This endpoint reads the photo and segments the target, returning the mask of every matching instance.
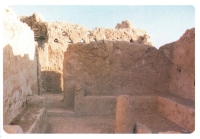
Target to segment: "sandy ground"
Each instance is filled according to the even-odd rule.
[[[113,134],[115,131],[115,115],[109,116],[110,117],[94,116],[78,116],[72,111],[74,110],[68,110],[64,109],[62,104],[63,96],[62,94],[43,94],[43,96],[45,96],[47,103],[47,117],[48,115],[47,124],[47,128],[46,133],[99,133],[108,133]],[[141,114],[143,113],[135,113],[135,121],[145,125],[151,129],[153,134],[154,133],[165,132],[169,131],[180,132],[182,133],[187,132],[186,130],[177,125],[171,121],[161,116],[157,113]]]

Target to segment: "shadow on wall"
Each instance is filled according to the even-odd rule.
[[[26,106],[26,99],[28,95],[40,95],[40,86],[38,83],[39,78],[40,78],[38,74],[40,70],[37,65],[39,65],[37,59],[37,51],[35,51],[35,55],[33,60],[30,60],[29,56],[28,54],[24,54],[24,56],[16,55],[14,55],[12,45],[11,47],[8,43],[3,49],[3,105],[4,107],[3,112],[4,120],[4,124],[9,124]]]
[[[56,93],[60,93],[62,90],[61,86],[61,82],[62,78],[61,77],[61,73],[53,71],[42,71],[41,73],[42,77],[41,75],[42,81],[42,85],[44,88],[42,89],[48,91],[46,92],[42,92],[45,93],[49,92]]]

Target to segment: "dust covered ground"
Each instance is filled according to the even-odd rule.
[[[114,134],[115,132],[115,115],[107,116],[106,117],[100,116],[80,116],[76,115],[73,111],[73,109],[69,109],[67,110],[63,108],[63,95],[61,94],[43,94],[43,96],[45,96],[47,103],[47,128],[46,133],[107,133]],[[154,133],[165,132],[170,131],[186,133],[187,131],[171,121],[162,116],[157,113],[155,113],[143,114],[146,112],[141,111],[137,113],[134,113],[135,118],[134,120],[145,125],[151,129],[153,134]]]

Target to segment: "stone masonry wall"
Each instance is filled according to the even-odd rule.
[[[138,29],[133,28],[131,23],[128,21],[122,21],[122,23],[116,25],[115,29],[101,28],[96,28],[92,30],[89,30],[84,27],[79,25],[62,22],[56,22],[48,23],[44,21],[42,17],[38,13],[34,13],[31,17],[20,17],[20,21],[27,23],[31,28],[34,31],[35,39],[38,43],[39,51],[38,50],[41,67],[41,80],[42,88],[43,92],[52,92],[56,93],[64,90],[63,77],[63,67],[64,53],[67,49],[69,44],[74,44],[81,43],[84,45],[93,42],[101,41],[103,40],[121,42],[121,41],[130,42],[136,44],[144,44],[151,45],[150,38],[145,31]],[[161,56],[167,63],[166,69],[161,73],[158,72],[157,76],[166,76],[166,78],[171,78],[166,81],[167,83],[165,92],[173,93],[186,98],[194,99],[194,81],[194,34],[192,38],[190,31],[187,31],[179,41],[168,44],[160,48],[159,52]],[[189,57],[183,60],[184,56]]]
[[[48,23],[43,20],[42,16],[35,12],[32,16],[26,17],[19,17],[21,21],[28,24],[34,32],[35,39],[38,43],[39,51],[39,56],[41,67],[41,79],[42,89],[43,93],[47,92],[51,92],[58,93],[63,90],[63,67],[64,53],[67,49],[69,44],[75,44],[79,42],[84,43],[88,43],[94,41],[104,40],[119,41],[123,41],[134,42],[140,44],[147,44],[151,45],[150,38],[146,33],[146,32],[140,29],[134,29],[130,26],[128,21],[123,21],[121,27],[116,29],[100,28],[96,28],[92,30],[89,30],[82,26],[76,24],[72,24],[63,22],[48,22]]]
[[[175,94],[184,98],[189,99],[194,101],[195,99],[195,50],[195,29],[193,28],[191,29],[186,31],[181,38],[177,41],[160,47],[159,51],[172,63],[170,67],[169,73],[170,77],[169,82],[169,92]]]
[[[38,94],[37,63],[35,49],[34,34],[32,30],[25,24],[19,21],[16,15],[11,9],[7,8],[4,9],[3,24],[3,32],[4,36],[3,41],[3,108],[4,106],[3,113],[3,124],[10,124],[15,117],[26,108],[26,99],[28,95]]]
[[[168,73],[169,69],[168,68],[170,63],[161,55],[157,49],[149,45],[140,44],[123,41],[98,41],[96,42],[91,42],[88,44],[79,43],[70,45],[65,53],[64,66],[63,72],[64,80],[64,100],[67,106],[73,106],[74,102],[74,91],[76,84],[81,85],[84,90],[86,95],[99,96],[97,95],[115,96],[123,94],[138,95],[145,95],[158,93],[159,94],[165,92],[168,87],[168,80],[169,78]]]

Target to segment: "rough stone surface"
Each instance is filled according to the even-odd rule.
[[[136,123],[135,129],[135,133],[140,134],[151,134],[152,133],[151,129],[150,129],[145,125],[138,123]]]
[[[132,25],[130,21],[126,20],[124,22],[123,20],[121,24],[118,23],[115,28],[132,28]]]
[[[143,30],[139,29],[126,28],[118,29],[100,28],[96,28],[92,30],[91,29],[89,36],[88,34],[90,41],[96,40],[95,41],[103,40],[118,41],[125,41],[132,42],[140,44],[146,44],[151,45],[150,38],[147,33]]]
[[[26,106],[26,99],[27,95],[38,94],[38,88],[37,63],[35,45],[33,32],[27,25],[23,23],[18,20],[16,15],[11,9],[7,8],[4,12],[3,21],[3,32],[4,36],[3,41],[3,94],[3,104],[4,108],[3,110],[4,124],[9,124],[19,113],[23,111]]]
[[[182,105],[179,103],[172,101],[172,100],[161,97],[158,97],[157,111],[163,116],[169,119],[180,126],[184,128],[190,132],[193,132],[195,129],[195,113],[194,108],[193,108],[186,106]]]
[[[27,24],[34,32],[34,36],[36,40],[40,40],[45,39],[47,31],[46,24],[44,21],[43,17],[38,13],[35,13],[31,16],[23,16],[19,17],[19,20],[22,22]]]
[[[123,28],[112,29],[106,28],[96,28],[92,30],[89,30],[82,26],[76,24],[72,24],[63,22],[45,22],[42,17],[42,16],[35,12],[32,16],[25,16],[19,17],[21,21],[28,24],[34,32],[35,39],[38,43],[39,51],[38,49],[39,57],[39,61],[41,65],[41,79],[42,89],[43,93],[47,92],[51,92],[58,93],[63,90],[63,67],[64,53],[67,49],[69,44],[75,44],[79,42],[84,43],[88,43],[94,41],[104,40],[119,41],[125,41],[132,42],[140,44],[147,44],[151,45],[150,37],[144,30],[138,29],[133,29],[130,22],[126,21],[121,23]],[[128,26],[125,28],[123,27]]]
[[[116,111],[116,118],[115,133],[133,133],[135,123],[134,122],[133,115],[134,113],[132,109],[132,104],[133,106],[131,99],[130,101],[130,96],[126,95],[122,95],[118,97]]]
[[[25,109],[17,116],[14,119],[11,123],[11,125],[18,125],[22,128],[24,133],[44,133],[47,127],[47,121],[46,106],[45,97],[40,96],[36,95],[30,96],[31,95],[27,96],[26,105],[27,103],[26,109]]]
[[[22,129],[24,133],[44,133],[47,127],[47,119],[46,108],[42,107],[44,108],[39,107],[35,107],[31,106],[33,107],[29,107],[22,112],[16,117],[15,118],[11,123],[11,125],[19,125]]]
[[[48,23],[43,20],[42,16],[36,13],[28,17],[17,17],[8,7],[4,13],[3,24],[4,32],[3,45],[3,83],[4,125],[8,127],[9,132],[16,133],[78,133],[114,133],[116,125],[116,133],[133,133],[134,131],[138,133],[190,133],[194,131],[195,123],[195,117],[194,102],[195,98],[194,91],[195,80],[194,75],[194,59],[195,29],[187,30],[185,33],[178,41],[167,44],[158,50],[151,46],[150,38],[145,31],[138,29],[134,29],[129,21],[124,21],[117,25],[115,29],[101,28],[97,28],[89,30],[82,26],[63,22],[56,22]],[[46,99],[48,103],[46,112]],[[14,125],[9,128],[8,124]],[[47,98],[37,96],[38,94]],[[46,131],[46,124],[49,125]],[[135,121],[137,123],[134,130]],[[64,90],[63,95],[60,92]]]
[[[17,125],[4,125],[3,128],[6,133],[13,134],[23,134],[23,131],[21,127]]]
[[[107,95],[116,96],[124,93],[126,94],[135,95],[140,94],[138,95],[161,93],[165,93],[168,87],[168,64],[171,64],[163,58],[163,55],[159,54],[158,50],[152,46],[133,43],[128,42],[108,41],[99,41],[95,42],[91,42],[88,44],[79,43],[70,45],[65,53],[64,66],[63,72],[64,84],[64,101],[66,102],[66,106],[74,106],[74,89],[76,84],[81,85],[84,89],[86,96],[91,95]],[[164,82],[159,82],[162,80]]]
[[[166,59],[170,61],[172,63],[169,70],[169,76],[170,74],[169,83],[169,92],[194,101],[195,99],[195,59],[194,61],[195,55],[195,29],[193,28],[191,29],[186,31],[181,38],[177,41],[160,47],[159,51],[165,55]]]

